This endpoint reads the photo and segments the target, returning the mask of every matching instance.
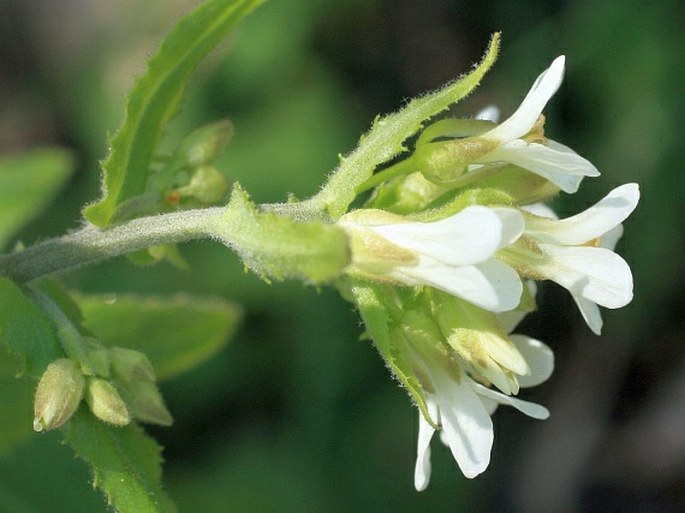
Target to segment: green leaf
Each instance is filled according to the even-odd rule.
[[[71,173],[74,165],[72,156],[68,151],[57,148],[42,148],[18,155],[0,159],[0,249],[6,245],[19,228],[36,217],[49,203],[62,186]]]
[[[35,382],[29,379],[0,376],[0,422],[0,456],[7,454],[11,449],[34,433],[32,428],[33,414],[32,407],[35,388]]]
[[[108,425],[99,421],[83,407],[72,418],[66,430],[65,440],[75,451],[78,456],[89,464],[93,471],[93,485],[105,494],[109,505],[120,513],[173,513],[176,508],[161,486],[161,447],[138,426],[132,423],[122,428]]]
[[[164,380],[190,369],[213,355],[226,344],[234,332],[241,317],[241,310],[236,305],[217,299],[201,299],[187,295],[180,295],[168,298],[158,297],[153,298],[130,295],[104,296],[82,296],[76,298],[84,316],[84,324],[103,344],[130,348],[144,352],[149,358],[155,369],[158,379]]]
[[[64,356],[54,328],[46,314],[34,303],[25,296],[20,287],[6,278],[0,277],[0,342],[4,343],[8,350],[19,358],[23,364],[23,372],[30,376],[40,377],[48,364],[58,358]]]
[[[88,220],[101,227],[109,225],[118,205],[144,192],[154,151],[166,125],[175,112],[188,79],[197,65],[228,33],[239,21],[260,4],[264,0],[207,0],[182,19],[164,41],[155,55],[149,60],[147,70],[136,82],[127,100],[123,124],[110,142],[110,151],[103,165],[103,197],[97,202],[85,208],[84,214]]]
[[[332,218],[336,219],[345,213],[357,194],[357,188],[370,177],[378,165],[387,162],[406,150],[405,141],[422,128],[424,122],[467,96],[479,83],[496,59],[499,50],[500,36],[497,32],[492,38],[489,46],[480,64],[472,71],[437,91],[410,101],[407,106],[395,113],[381,117],[377,117],[368,133],[361,138],[358,146],[352,153],[342,158],[341,163],[330,177],[325,187],[310,200],[315,204],[323,206]]]

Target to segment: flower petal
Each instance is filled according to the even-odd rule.
[[[546,420],[549,416],[549,411],[544,406],[534,403],[514,398],[483,386],[474,382],[473,385],[475,391],[482,396],[493,400],[499,403],[511,406],[529,416],[541,420]]]
[[[550,67],[539,76],[529,92],[513,115],[498,126],[483,136],[505,142],[520,138],[531,130],[548,101],[555,94],[563,80],[565,57],[561,56],[554,60]]]
[[[601,236],[600,245],[602,247],[609,250],[614,251],[617,244],[623,234],[623,225],[619,224],[619,225],[610,230]]]
[[[398,246],[429,256],[448,265],[471,265],[486,260],[500,247],[502,236],[502,221],[491,209],[481,206],[470,206],[453,216],[434,222],[427,223],[413,222],[374,226],[371,229]]]
[[[633,282],[631,270],[626,262],[622,258],[611,251],[603,248],[580,246],[560,246],[548,244],[540,244],[539,248],[551,259],[548,263],[541,264],[536,268],[541,274],[565,287],[572,293],[605,307],[615,309],[626,305],[633,299]]]
[[[489,464],[494,435],[492,422],[490,416],[476,393],[467,383],[471,379],[462,374],[461,384],[450,380],[445,380],[436,387],[438,398],[444,438],[447,442],[454,458],[464,475],[468,478],[472,478],[483,472]]]
[[[522,285],[518,274],[509,266],[495,259],[491,259],[477,265],[468,266],[450,267],[422,257],[417,265],[404,267],[400,266],[395,267],[388,275],[410,286],[423,285],[429,285],[466,300],[489,311],[499,312],[513,309],[518,305],[522,291]]]
[[[498,123],[500,118],[500,109],[496,106],[492,105],[487,107],[486,107],[480,111],[476,114],[475,119],[490,121],[494,123]]]
[[[414,483],[416,491],[423,491],[428,486],[431,474],[431,455],[430,442],[435,430],[424,417],[423,414],[419,413],[419,430],[417,442],[417,457],[415,466]],[[438,406],[434,399],[428,394],[426,394],[426,404],[431,418],[438,418]]]
[[[616,188],[605,197],[593,206],[578,214],[561,220],[553,220],[541,218],[527,218],[526,223],[527,232],[543,242],[548,242],[566,245],[575,245],[582,244],[601,236],[620,225],[633,211],[636,207],[640,197],[639,186],[634,183],[628,183]],[[613,233],[612,238],[617,234]]]
[[[502,144],[476,161],[480,163],[503,161],[513,164],[530,171],[548,180],[565,192],[570,193],[576,192],[583,177],[588,176],[599,176],[599,172],[593,164],[574,152],[560,151],[551,147],[536,143],[529,143],[520,139]]]
[[[603,321],[600,310],[597,304],[585,298],[578,294],[572,292],[572,296],[581,314],[591,331],[597,335],[601,335],[601,330],[603,325]]]
[[[554,355],[551,349],[544,343],[536,339],[523,335],[514,334],[509,337],[528,364],[530,371],[529,375],[518,376],[517,379],[521,387],[529,387],[538,385],[546,381],[552,374],[554,367]]]
[[[515,242],[521,235],[524,231],[525,227],[525,221],[520,211],[512,208],[499,207],[491,208],[491,209],[500,219],[502,226],[499,249]]]

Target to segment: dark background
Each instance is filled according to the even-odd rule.
[[[121,259],[66,277],[68,286],[89,292],[194,293],[230,298],[245,306],[246,316],[239,334],[217,357],[163,387],[176,422],[172,428],[150,430],[166,447],[166,482],[170,493],[185,512],[556,512],[672,512],[685,510],[685,473],[684,231],[681,197],[685,189],[682,128],[685,111],[685,6],[679,1],[384,1],[273,0],[260,8],[197,72],[172,131],[182,133],[208,121],[230,117],[238,132],[218,164],[228,176],[241,182],[257,201],[282,201],[290,191],[300,197],[315,193],[340,154],[350,151],[376,114],[395,110],[411,97],[434,88],[468,70],[481,56],[493,31],[503,31],[502,55],[480,89],[454,111],[465,117],[494,102],[510,115],[537,76],[559,53],[567,54],[566,82],[546,110],[548,134],[590,159],[604,174],[585,182],[577,196],[556,199],[555,206],[566,214],[584,209],[622,182],[640,182],[643,199],[626,226],[618,251],[631,263],[635,278],[635,302],[620,311],[605,311],[604,336],[591,335],[566,292],[554,286],[542,287],[540,309],[518,330],[546,341],[557,354],[557,369],[549,382],[523,395],[548,406],[553,416],[543,423],[502,407],[495,416],[496,441],[490,469],[472,482],[462,477],[447,450],[434,441],[432,483],[419,495],[412,487],[417,413],[368,342],[357,340],[362,330],[355,312],[331,289],[314,290],[293,282],[267,285],[243,271],[237,259],[218,244],[196,243],[181,248],[193,270],[184,272],[165,264],[143,270]],[[98,197],[98,160],[106,154],[105,132],[118,128],[125,93],[164,34],[193,3],[185,0],[91,0],[3,0],[0,4],[0,154],[11,154],[37,146],[58,145],[73,149],[80,165],[67,187],[42,217],[21,234],[27,243],[78,227],[81,205]],[[105,511],[100,497],[90,490],[88,471],[51,435],[36,437],[0,460],[0,469],[15,476],[14,484],[0,484],[0,512],[3,498],[21,493],[50,496],[57,512]]]

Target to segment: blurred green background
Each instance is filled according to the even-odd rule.
[[[685,117],[685,6],[682,1],[512,1],[401,0],[272,0],[250,17],[197,71],[171,132],[183,133],[204,123],[227,117],[234,122],[237,134],[218,164],[225,174],[241,182],[257,201],[282,201],[289,191],[302,198],[316,191],[341,154],[351,150],[377,113],[395,110],[407,99],[455,78],[478,60],[493,30],[503,31],[503,54],[478,91],[454,111],[467,117],[488,104],[499,104],[505,117],[514,110],[539,72],[561,53],[567,54],[566,82],[546,110],[548,135],[572,147],[597,165],[603,177],[585,182],[578,196],[558,198],[555,206],[563,213],[573,213],[595,202],[619,183],[640,182],[643,197],[618,248],[634,268],[635,301],[622,311],[606,312],[603,337],[592,336],[565,291],[553,286],[543,287],[541,308],[518,330],[546,341],[557,353],[557,371],[548,383],[523,395],[548,406],[553,417],[542,423],[503,408],[495,415],[496,440],[490,469],[471,482],[461,476],[447,449],[434,442],[434,475],[428,490],[420,494],[412,489],[417,413],[368,342],[358,340],[362,330],[355,312],[330,289],[315,290],[290,282],[268,285],[247,273],[229,251],[212,243],[188,244],[181,249],[192,269],[184,272],[165,264],[143,269],[121,259],[64,277],[69,287],[88,292],[192,293],[233,299],[245,307],[245,318],[237,337],[215,358],[163,387],[176,423],[171,429],[149,429],[166,448],[166,484],[183,512],[542,512],[672,512],[685,510],[685,268],[685,222],[680,203],[685,190],[682,124]],[[3,0],[0,4],[0,155],[12,154],[38,146],[57,145],[73,149],[79,166],[65,190],[21,236],[28,243],[78,227],[81,205],[98,197],[98,162],[106,153],[105,133],[119,127],[123,97],[148,56],[177,18],[195,3],[187,0],[96,0]],[[103,499],[90,489],[88,470],[52,435],[37,436],[0,460],[0,512],[105,512]]]

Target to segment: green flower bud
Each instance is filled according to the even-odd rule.
[[[232,136],[234,131],[232,123],[228,120],[223,120],[218,122],[212,123],[195,130],[183,139],[176,152],[176,157],[180,163],[187,165],[187,167],[194,168],[205,165],[216,159],[226,146]]]
[[[125,399],[130,411],[134,418],[142,422],[165,426],[169,426],[173,423],[173,419],[166,407],[161,394],[153,382],[143,381],[133,381],[125,384],[119,383],[119,389],[122,395]]]
[[[133,350],[114,346],[109,349],[111,359],[112,369],[117,379],[122,382],[139,381],[155,382],[156,378],[152,364],[144,353]]]
[[[83,396],[85,384],[84,376],[76,363],[66,358],[60,358],[49,365],[39,381],[35,396],[34,409],[34,418],[33,427],[36,432],[47,431],[60,427],[68,421],[75,412]]]
[[[93,414],[101,420],[107,423],[119,426],[124,426],[130,423],[131,417],[126,405],[116,389],[109,381],[101,378],[90,378],[87,383],[85,398]]]

